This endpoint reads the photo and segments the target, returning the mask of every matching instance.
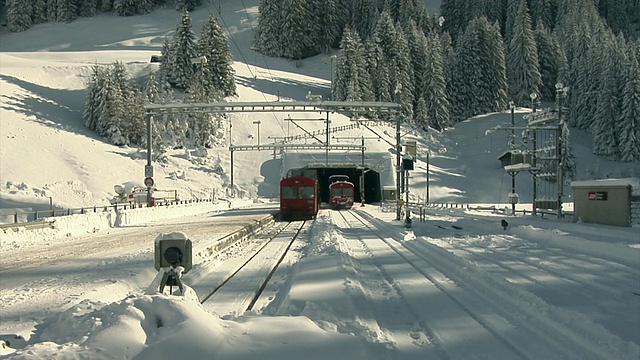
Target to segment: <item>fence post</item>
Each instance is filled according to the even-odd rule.
[[[18,212],[15,212],[14,215],[14,223],[17,224],[18,222]]]

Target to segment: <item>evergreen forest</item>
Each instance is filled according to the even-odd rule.
[[[566,138],[570,127],[585,130],[594,136],[593,153],[607,158],[629,162],[640,162],[640,0],[442,0],[439,15],[429,14],[420,0],[260,0],[259,19],[254,28],[254,48],[267,56],[300,59],[324,53],[335,53],[331,90],[331,99],[341,101],[395,101],[402,105],[404,121],[426,129],[440,131],[474,115],[507,110],[512,105],[534,107],[541,101],[551,102],[562,96],[564,118],[568,122]],[[204,25],[199,38],[193,33],[188,11],[202,5],[201,0],[7,0],[7,26],[12,31],[24,31],[35,24],[51,21],[66,22],[104,12],[127,16],[149,12],[160,6],[172,6],[181,12],[175,34],[164,42],[160,70],[141,85],[128,81],[122,64],[94,68],[88,85],[85,124],[115,144],[145,144],[145,135],[138,131],[144,118],[140,105],[146,102],[190,101],[195,102],[219,100],[236,94],[229,43],[214,16]],[[200,115],[182,115],[161,120],[154,133],[154,146],[184,147],[186,141],[205,147],[213,145],[220,129],[220,118]],[[198,64],[191,63],[192,58],[204,59]],[[175,91],[184,93],[177,101]]]

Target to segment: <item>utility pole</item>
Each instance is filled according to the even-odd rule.
[[[396,220],[401,220],[400,195],[401,169],[401,160],[400,156],[401,150],[401,143],[400,145],[401,137],[400,129],[401,113],[400,109],[397,114],[396,123]],[[402,88],[402,84],[398,83],[395,90],[396,102],[399,104],[401,88]]]
[[[563,144],[562,140],[564,127],[562,116],[563,99],[570,88],[564,86],[560,82],[556,84],[558,113],[558,124],[556,140],[557,171],[557,217],[562,218],[562,202],[564,183],[562,156],[562,148]]]

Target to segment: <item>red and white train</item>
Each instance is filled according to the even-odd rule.
[[[330,207],[335,210],[344,209],[350,209],[353,205],[354,201],[355,187],[353,183],[349,181],[349,177],[346,175],[333,175],[329,177],[329,199]]]
[[[295,220],[316,218],[319,208],[318,181],[312,178],[301,176],[283,178],[280,182],[280,215],[283,220]]]

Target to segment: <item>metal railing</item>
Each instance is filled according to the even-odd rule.
[[[4,211],[0,209],[0,219],[9,217],[12,221],[3,221],[6,223],[0,225],[0,229],[15,227],[16,225],[33,228],[37,228],[39,224],[48,223],[41,220],[53,217],[69,216],[71,215],[93,213],[124,210],[148,207],[146,203],[137,203],[132,202],[128,203],[121,203],[106,205],[95,205],[91,207],[86,207],[70,209],[57,209],[41,210],[19,211]],[[211,202],[213,199],[191,199],[187,200],[178,200],[160,201],[156,202],[155,207],[167,206],[185,204],[204,202]],[[25,225],[29,223],[38,223],[33,225]]]

